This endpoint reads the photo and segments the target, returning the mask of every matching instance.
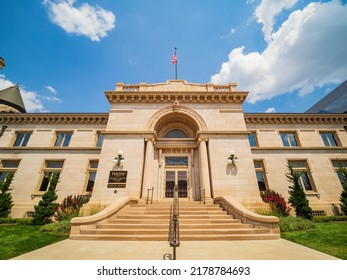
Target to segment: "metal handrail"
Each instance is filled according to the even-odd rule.
[[[169,236],[169,240],[170,247],[173,247],[173,260],[176,260],[176,248],[180,246],[180,241],[179,220],[179,202],[178,189],[177,184],[174,188],[174,192],[173,203],[171,206],[170,211],[170,215]]]
[[[147,189],[147,193],[146,204],[149,204],[149,201],[151,205],[153,202],[153,195],[154,187],[150,188],[152,189]],[[151,197],[149,194],[151,190]]]

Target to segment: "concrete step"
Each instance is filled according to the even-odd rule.
[[[158,224],[152,224],[154,223],[148,224],[131,224],[129,223],[125,224],[113,223],[109,223],[107,224],[99,224],[95,227],[98,229],[167,229],[168,227],[168,223]],[[241,228],[252,228],[252,226],[248,224],[234,223],[225,224],[209,223],[210,224],[204,223],[206,224],[180,224],[180,229],[198,229],[202,230],[209,229],[220,229]]]
[[[278,234],[268,234],[270,233],[262,234],[247,234],[241,233],[243,234],[227,234],[219,235],[217,239],[215,234],[209,235],[187,235],[180,238],[181,241],[200,241],[217,240],[221,241],[222,240],[269,240],[276,239],[280,238]],[[168,241],[168,235],[159,234],[155,236],[151,235],[131,235],[133,236],[125,235],[105,235],[87,234],[76,236],[72,239],[79,240],[113,240],[142,241]]]
[[[75,237],[75,239],[94,240],[159,240],[168,241],[170,217],[170,211],[172,200],[166,201],[160,203],[146,204],[142,200],[139,204],[133,205],[128,205],[112,217],[108,219],[98,223],[93,226],[88,226],[81,228],[81,234]],[[179,217],[180,235],[181,240],[244,240],[271,239],[279,239],[279,234],[271,234],[268,229],[253,228],[253,226],[248,224],[243,224],[240,219],[234,219],[233,216],[227,214],[220,206],[209,203],[205,204],[182,201],[180,204],[180,213]]]
[[[81,232],[86,234],[107,235],[152,235],[154,236],[164,234],[168,236],[169,230],[168,228],[164,229],[82,229]],[[184,229],[180,228],[180,236],[183,237],[187,235],[216,235],[217,240],[219,235],[234,234],[245,234],[262,233],[266,233],[269,231],[266,229],[242,228],[226,229],[204,229],[206,230],[198,229]]]

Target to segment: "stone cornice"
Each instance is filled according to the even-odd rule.
[[[244,113],[244,116],[246,124],[343,124],[347,125],[347,114],[302,114],[290,113],[284,114],[262,113]]]
[[[105,91],[105,95],[110,103],[172,103],[176,101],[180,103],[243,103],[247,96],[248,92],[242,91],[231,91],[227,92],[223,91],[215,91],[211,92],[203,91],[138,91],[129,91]]]
[[[7,113],[9,114],[3,113],[5,114],[0,114],[0,124],[23,124],[27,123],[34,124],[40,123],[59,124],[107,124],[109,113],[29,113],[17,114]]]

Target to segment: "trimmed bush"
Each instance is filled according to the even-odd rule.
[[[315,228],[315,223],[312,221],[308,220],[304,218],[296,217],[289,217],[291,216],[287,217],[280,218],[279,225],[281,232],[288,232],[295,231],[306,230]]]
[[[335,221],[339,222],[340,221],[347,221],[347,216],[313,216],[312,220],[315,222],[320,223]]]
[[[64,221],[47,224],[42,226],[40,229],[41,232],[48,232],[61,235],[69,235],[71,228],[70,221],[64,220]]]
[[[39,225],[50,223],[58,205],[58,203],[55,203],[57,197],[55,189],[57,184],[59,180],[59,175],[58,173],[54,173],[53,172],[48,191],[42,196],[42,198],[37,206],[35,206],[35,212],[33,218],[34,224]]]
[[[27,225],[32,225],[33,223],[33,219],[31,218],[0,218],[0,224],[10,224]]]

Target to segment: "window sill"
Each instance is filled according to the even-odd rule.
[[[305,192],[306,196],[310,197],[314,197],[315,195],[319,200],[320,198],[320,193],[312,191],[309,191]]]

